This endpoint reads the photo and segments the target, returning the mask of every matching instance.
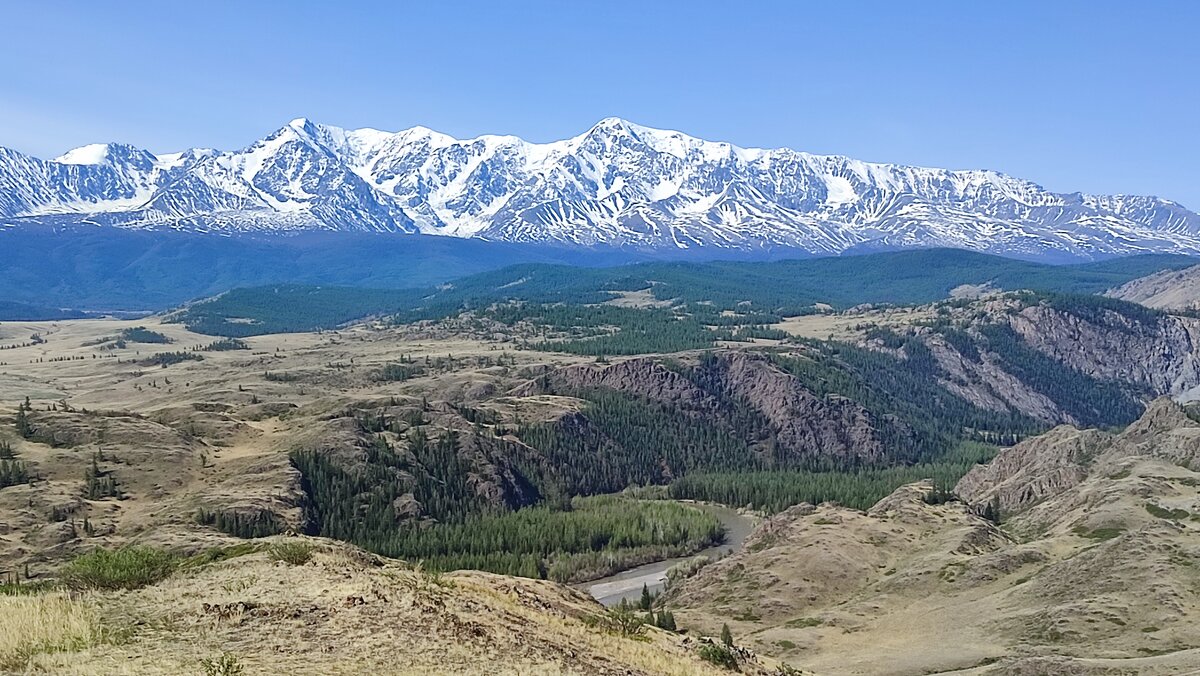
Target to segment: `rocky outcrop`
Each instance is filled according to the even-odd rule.
[[[720,401],[694,384],[683,375],[666,367],[654,358],[635,358],[609,365],[578,365],[555,370],[519,386],[509,393],[513,396],[523,397],[550,392],[559,393],[584,391],[595,388],[609,389],[639,396],[689,412],[712,413],[722,408]]]
[[[1200,426],[1178,405],[1165,398],[1152,402],[1142,417],[1119,434],[1061,427],[1002,452],[990,466],[975,468],[956,488],[968,503],[925,504],[931,486],[924,482],[901,487],[864,513],[830,505],[794,507],[763,522],[740,552],[709,565],[669,589],[667,601],[688,624],[706,630],[726,624],[753,649],[821,673],[977,673],[981,674],[1042,673],[1191,673],[1199,668],[1200,604],[1195,568],[1200,542],[1193,515],[1200,510],[1200,474],[1190,469],[1200,445]],[[993,499],[1002,506],[1002,528],[980,517],[979,508]]]
[[[1088,466],[1094,457],[1111,443],[1111,435],[1095,430],[1082,431],[1068,426],[1060,426],[1043,435],[1022,442],[1002,452],[991,463],[976,466],[960,479],[953,492],[969,503],[979,506],[996,506],[1004,515],[1020,511],[1079,484],[1088,475]]]
[[[888,450],[881,427],[886,426],[899,435],[909,435],[909,431],[897,422],[878,420],[856,402],[840,396],[819,396],[803,386],[798,379],[780,370],[764,357],[744,352],[730,352],[721,354],[711,365],[727,395],[752,407],[771,425],[777,444],[790,453],[811,458],[826,456],[838,459],[852,459],[869,463],[883,460]]]
[[[991,505],[999,508],[1002,515],[1019,513],[1078,486],[1094,474],[1117,471],[1115,467],[1124,460],[1140,457],[1158,458],[1185,467],[1200,467],[1200,424],[1192,420],[1181,406],[1164,397],[1151,403],[1141,417],[1118,434],[1060,426],[1043,435],[1031,438],[1003,451],[989,464],[976,466],[960,479],[953,492],[979,509]]]
[[[318,454],[325,461],[348,475],[376,476],[380,482],[392,482],[408,492],[392,503],[397,521],[430,519],[429,510],[410,492],[420,479],[431,472],[430,459],[417,456],[412,449],[411,438],[394,430],[407,431],[399,418],[404,406],[386,406],[379,409],[350,409],[346,414],[323,421],[310,430],[297,447],[300,452]],[[534,504],[543,498],[528,473],[530,467],[539,467],[543,460],[536,451],[512,437],[473,433],[471,423],[445,407],[431,407],[424,415],[436,418],[446,429],[430,433],[429,445],[436,444],[443,434],[455,434],[454,451],[457,455],[461,472],[452,479],[462,481],[482,503],[498,509],[516,509]],[[359,416],[367,420],[396,420],[387,431],[378,433],[365,430]],[[400,461],[381,461],[372,450],[383,438]]]
[[[973,358],[962,354],[940,335],[933,332],[924,332],[923,337],[943,374],[938,380],[948,391],[982,409],[996,411],[1015,411],[1044,422],[1074,422],[1054,401],[1006,371],[995,355],[979,351]]]

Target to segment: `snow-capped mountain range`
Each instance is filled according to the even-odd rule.
[[[48,162],[0,147],[0,223],[12,227],[90,225],[232,233],[308,230],[401,232],[563,245],[683,249],[796,249],[827,255],[853,249],[948,246],[1027,256],[1089,257],[1140,252],[1200,252],[1200,216],[1173,202],[1153,197],[1052,193],[1031,182],[987,170],[956,171],[864,162],[840,156],[819,156],[787,149],[747,149],[607,118],[577,137],[550,143],[532,143],[513,136],[485,136],[464,141],[421,127],[393,133],[369,129],[348,130],[297,119],[240,151],[194,149],[162,156],[119,143],[83,146]]]

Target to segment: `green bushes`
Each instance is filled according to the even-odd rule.
[[[1154,503],[1147,502],[1144,507],[1149,513],[1157,518],[1172,520],[1179,520],[1188,518],[1190,514],[1187,510],[1179,509],[1171,509],[1162,507]]]
[[[226,547],[213,547],[185,559],[179,565],[179,569],[192,569],[255,553],[262,549],[262,544],[246,542]]]
[[[414,364],[396,363],[388,363],[381,367],[377,373],[371,375],[372,379],[378,382],[401,382],[424,374],[425,370],[423,367]]]
[[[10,486],[22,484],[28,482],[28,471],[24,463],[16,460],[0,459],[0,489]]]
[[[244,673],[244,669],[237,657],[228,653],[226,653],[216,658],[202,658],[200,662],[206,676],[240,676]]]
[[[213,352],[241,350],[249,350],[250,346],[245,341],[235,338],[226,338],[209,343],[202,348],[203,351]]]
[[[606,305],[591,306],[566,305],[509,304],[494,308],[484,313],[490,318],[508,325],[523,322],[565,334],[561,339],[530,343],[529,348],[594,356],[609,355],[627,355],[660,352],[671,352],[712,347],[715,340],[732,337],[728,331],[712,331],[692,317],[664,308],[634,308]]]
[[[981,444],[963,442],[953,451],[937,458],[932,462],[907,466],[823,472],[797,471],[780,471],[692,473],[674,481],[669,488],[669,496],[674,499],[688,499],[740,506],[748,505],[769,512],[779,512],[790,506],[804,502],[815,504],[834,502],[851,508],[864,510],[902,485],[930,478],[939,486],[951,486],[977,463],[989,460],[997,449]]]
[[[177,563],[176,558],[168,552],[144,546],[129,546],[114,550],[98,549],[78,557],[65,567],[60,576],[63,583],[73,589],[135,589],[156,583],[170,575]]]
[[[313,546],[306,542],[285,541],[272,544],[267,551],[269,556],[272,560],[298,566],[306,563],[312,559]]]
[[[730,648],[724,645],[709,643],[701,646],[699,650],[699,657],[704,660],[710,663],[723,668],[736,671],[738,668],[736,656]]]
[[[713,515],[688,506],[611,497],[578,498],[572,503],[548,499],[542,505],[509,511],[481,501],[469,482],[471,467],[462,456],[459,437],[449,433],[434,441],[417,429],[409,435],[408,453],[401,453],[380,439],[367,449],[367,462],[351,471],[319,452],[299,451],[292,454],[292,463],[301,471],[310,500],[310,522],[316,527],[309,533],[349,541],[382,555],[422,562],[434,570],[476,569],[512,575],[570,581],[607,574],[622,567],[691,553],[723,538],[722,526]],[[396,510],[401,498],[410,494],[423,506],[424,514],[438,519],[439,523],[420,525]],[[538,472],[530,470],[523,493],[542,496],[535,485],[541,482],[550,498],[564,494]]]

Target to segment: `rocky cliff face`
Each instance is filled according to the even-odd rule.
[[[1078,297],[1057,297],[1028,294],[994,296],[963,307],[941,308],[936,321],[906,329],[928,348],[937,366],[933,376],[949,391],[981,408],[997,411],[1015,411],[1044,423],[1095,426],[1121,424],[1132,420],[1145,401],[1157,396],[1170,396],[1181,402],[1195,399],[1200,391],[1200,320],[1159,313],[1132,305]],[[884,349],[878,342],[866,342],[869,347]]]
[[[1133,317],[1111,310],[1103,310],[1086,317],[1042,305],[1034,305],[1023,309],[1010,318],[1009,325],[1033,348],[1088,375],[1101,379],[1134,383],[1157,395],[1178,396],[1200,385],[1200,359],[1196,353],[1200,330],[1200,324],[1195,320],[1166,315]]]
[[[763,416],[774,433],[776,443],[793,453],[810,457],[852,458],[859,461],[872,462],[883,460],[888,450],[885,446],[883,427],[889,427],[903,436],[909,431],[895,421],[878,419],[856,402],[840,396],[818,396],[802,385],[797,378],[780,370],[765,358],[743,352],[731,352],[722,355],[709,365],[710,375],[730,398],[746,403]]]
[[[694,414],[715,414],[722,406],[718,398],[700,388],[681,373],[671,370],[653,358],[635,358],[609,365],[577,365],[555,370],[516,388],[510,394],[521,397],[550,392],[576,392],[599,388],[618,391],[642,397]]]

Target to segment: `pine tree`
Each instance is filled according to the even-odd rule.
[[[733,638],[730,630],[727,624],[723,624],[721,634],[721,642],[726,646],[733,646]]]
[[[673,632],[677,631],[677,625],[673,613],[669,611],[663,611],[660,615],[660,627],[666,630]]]
[[[665,630],[674,632],[677,630],[673,613],[665,610],[658,613],[654,618],[653,624],[658,627]]]
[[[1001,520],[1000,507],[998,497],[993,497],[991,501],[983,508],[982,517],[996,524],[1000,524]]]
[[[643,610],[650,610],[653,602],[653,598],[646,584],[644,582],[639,603],[639,608]]]
[[[21,437],[27,439],[31,438],[33,434],[33,430],[28,418],[25,407],[19,407],[18,410],[16,420],[16,430]]]

